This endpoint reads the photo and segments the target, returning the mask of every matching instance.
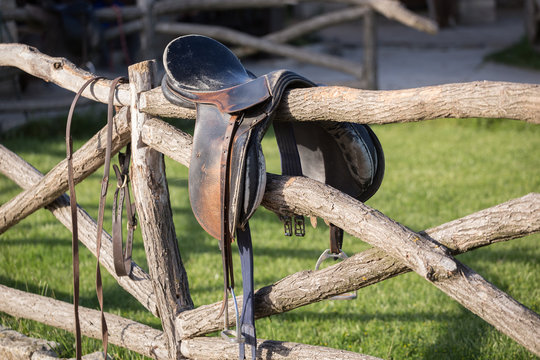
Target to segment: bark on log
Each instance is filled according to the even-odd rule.
[[[308,345],[296,343],[266,340],[259,339],[257,342],[257,359],[261,360],[266,359],[308,360],[317,359],[350,360],[375,360],[380,359],[375,357],[352,352],[325,347]],[[220,360],[229,359],[234,360],[238,359],[238,345],[219,338],[200,337],[198,338],[183,340],[181,346],[183,355],[191,359],[198,360]]]
[[[123,288],[135,298],[157,318],[158,314],[154,291],[148,274],[134,262],[132,262],[132,276],[129,278],[116,276],[112,255],[112,237],[105,231],[103,231],[102,238],[102,249],[100,257],[100,262],[115,279],[122,288]],[[0,172],[12,180],[23,189],[30,189],[43,178],[43,174],[17,155],[0,144]],[[96,249],[97,223],[88,213],[79,207],[78,212],[79,240],[96,256]],[[45,207],[71,232],[71,216],[69,198],[65,193]]]
[[[0,311],[15,317],[33,320],[68,331],[73,332],[74,327],[73,308],[72,304],[43,296],[26,292],[0,285]],[[109,313],[105,313],[109,330],[109,342],[152,358],[165,360],[169,358],[167,354],[163,332],[125,318]],[[80,307],[81,332],[85,336],[101,339],[100,312],[89,308]]]
[[[61,301],[38,295],[25,292],[0,285],[0,310],[12,316],[29,319],[69,331],[73,331],[72,305]],[[133,321],[106,312],[107,322],[110,330],[109,341],[114,344],[158,360],[169,360],[163,332]],[[316,358],[321,358],[351,360],[375,360],[379,358],[336,349],[286,342],[271,341],[259,339],[257,359],[277,359],[304,360]],[[181,341],[182,356],[192,359],[238,359],[238,346],[227,342],[218,337],[204,337]],[[99,339],[101,335],[99,324],[100,313],[96,310],[80,307],[82,335]]]
[[[484,81],[433,86],[410,89],[386,91],[373,91],[334,86],[303,89],[294,89],[286,92],[276,114],[276,121],[340,121],[373,124],[420,121],[437,118],[468,118],[472,117],[517,119],[533,123],[540,123],[540,85]],[[0,66],[15,66],[30,74],[51,82],[75,92],[92,75],[77,68],[66,59],[50,57],[29,46],[18,44],[0,44]],[[195,111],[172,105],[163,96],[159,87],[150,91],[140,94],[140,111],[156,116],[195,119]],[[84,92],[83,96],[106,104],[110,85],[110,80],[100,80]],[[120,85],[117,89],[115,104],[128,104],[130,95],[127,85]]]
[[[0,234],[23,219],[37,210],[52,202],[68,189],[67,179],[67,161],[64,159],[44,176],[33,188],[23,191],[11,200],[3,204],[0,208]],[[104,164],[106,137],[107,130],[105,126],[78,150],[73,154],[74,177],[76,185]],[[124,107],[114,118],[112,144],[112,153],[113,155],[129,142],[130,138],[130,126],[128,120],[128,109]]]
[[[534,353],[540,353],[540,340],[531,340],[530,334],[540,332],[540,317],[536,314],[494,286],[452,257],[436,250],[444,248],[432,238],[414,233],[375,210],[328,186],[307,178],[280,177],[269,173],[263,205],[276,213],[292,213],[319,216],[336,225],[353,235],[383,250],[395,259],[399,259],[405,265],[421,275],[433,284],[467,308]],[[185,154],[189,154],[190,145],[188,137],[173,137],[177,142],[176,146],[186,148]],[[185,336],[186,332],[181,319],[190,313],[184,313],[179,316],[178,330]],[[174,139],[163,139],[169,134],[175,134],[171,130],[163,132],[160,138],[166,143],[174,143]],[[475,294],[484,294],[491,298],[491,307],[485,306],[486,297],[476,297]],[[156,134],[143,138],[149,141]],[[165,154],[175,159],[174,154],[167,152]],[[196,326],[202,326],[200,320]],[[507,319],[515,320],[507,323]]]
[[[298,272],[256,291],[254,298],[256,319],[288,311],[341,294],[362,288],[410,271],[407,267],[389,256],[383,251],[373,248],[351,256],[347,260],[318,271],[308,271]],[[442,225],[426,231],[427,235],[440,242],[444,245],[448,244],[455,254],[462,253],[497,242],[505,241],[530,234],[540,232],[540,194],[531,194],[475,213],[447,224]],[[206,305],[179,315],[177,324],[185,336],[195,336],[218,330],[223,325],[211,317],[220,310],[221,302]],[[488,228],[485,233],[479,232],[471,233],[471,227],[477,225],[485,217],[485,223],[492,223],[502,218],[516,218],[522,216],[518,223],[507,222],[499,223],[495,232]],[[229,305],[230,311],[234,311],[232,300]],[[240,305],[243,297],[239,296],[237,299]],[[205,319],[195,323],[192,319]],[[516,317],[508,321],[520,321]],[[467,239],[464,235],[468,233],[471,237]],[[454,228],[449,228],[448,224],[453,224]]]
[[[338,121],[371,124],[383,124],[405,122],[413,122],[438,118],[506,118],[540,124],[540,85],[503,82],[477,81],[478,82],[459,83],[400,90],[380,91],[362,90],[337,86],[297,89],[286,91],[277,110],[275,120],[280,121]],[[156,116],[165,117],[195,119],[195,111],[178,107],[168,102],[159,89],[154,89],[141,95],[141,111]]]
[[[53,350],[57,348],[59,344],[49,341],[38,339],[28,337],[13,330],[6,328],[0,324],[0,358],[6,360],[58,360],[58,358]]]
[[[142,142],[140,137],[143,125],[149,116],[138,111],[138,94],[142,91],[149,90],[153,84],[156,75],[155,62],[149,61],[129,66],[130,87],[132,92],[131,116],[132,132],[131,136],[132,154],[131,182],[150,273],[155,292],[162,325],[167,339],[169,357],[176,360],[180,355],[179,344],[176,339],[175,316],[181,311],[193,308],[193,303],[189,294],[188,279],[181,259],[173,221],[163,155],[147,146]]]
[[[207,36],[221,41],[238,45],[246,46],[257,49],[264,52],[282,56],[319,66],[325,67],[343,72],[352,75],[361,81],[363,73],[362,65],[342,58],[321,53],[317,53],[289,45],[280,44],[262,38],[258,38],[239,31],[220,26],[205,25],[189,23],[167,23],[161,22],[156,24],[156,32],[177,36],[178,35],[194,33]]]
[[[95,76],[94,75],[77,67],[71,62],[65,58],[57,57],[53,57],[43,54],[33,47],[22,44],[0,44],[0,66],[11,66],[19,68],[27,73],[52,83],[76,93],[86,81]],[[108,97],[111,81],[109,80],[100,80],[86,88],[82,95],[87,98],[104,103],[108,103]],[[126,85],[118,85],[114,100],[116,105],[129,105],[130,100],[129,87]]]

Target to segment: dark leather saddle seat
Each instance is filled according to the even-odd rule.
[[[191,205],[197,220],[208,233],[219,240],[223,261],[225,300],[233,287],[231,243],[236,235],[241,258],[243,285],[243,310],[237,326],[239,332],[240,358],[244,359],[244,342],[252,346],[252,358],[255,358],[256,342],[253,308],[253,258],[248,221],[262,201],[266,182],[266,171],[261,141],[272,121],[273,115],[286,89],[316,86],[313,82],[291,71],[279,70],[257,77],[245,69],[237,57],[224,45],[210,38],[197,35],[188,35],[173,40],[166,47],[163,58],[165,70],[162,86],[164,96],[171,102],[179,106],[197,109],[188,185]],[[283,175],[307,176],[332,186],[362,201],[369,199],[380,186],[384,171],[384,158],[381,145],[372,130],[366,125],[341,122],[277,122],[273,124],[280,153]],[[331,225],[331,248],[334,253],[341,252],[343,230]],[[286,214],[285,221],[295,218],[294,214]]]

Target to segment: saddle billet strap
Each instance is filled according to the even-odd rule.
[[[252,359],[256,359],[256,349],[257,345],[253,302],[254,294],[254,282],[253,278],[254,268],[252,243],[249,225],[247,223],[243,229],[237,228],[237,238],[241,264],[243,284],[243,300],[242,313],[239,324],[244,341],[239,343],[239,359],[244,359],[245,355],[245,344],[251,345],[252,355]]]
[[[129,186],[129,169],[131,152],[130,148],[130,144],[127,144],[126,153],[119,153],[119,161],[121,169],[116,165],[113,165],[113,169],[117,178],[117,187],[115,191],[113,203],[112,226],[113,232],[112,236],[113,244],[113,255],[115,271],[118,276],[129,276],[131,273],[133,235],[137,224],[134,205],[131,201]],[[127,237],[125,250],[123,250],[122,221],[122,212],[125,205],[127,216]],[[127,203],[125,200],[127,196]]]
[[[79,313],[79,256],[78,235],[77,204],[74,179],[73,164],[73,145],[71,133],[71,125],[75,107],[78,100],[86,88],[92,83],[102,78],[100,77],[94,77],[85,82],[76,94],[71,104],[66,123],[66,156],[68,167],[68,183],[70,195],[70,203],[72,230],[72,255],[73,277],[73,289],[74,309],[75,327],[76,349],[76,359],[80,360],[82,355],[82,348],[80,324]]]
[[[302,176],[302,168],[293,127],[290,122],[273,122],[274,131],[280,155],[282,175],[293,176]],[[281,215],[280,218],[284,224],[284,232],[285,236],[292,236],[293,232],[293,222],[294,224],[294,234],[301,237],[305,236],[304,216],[300,215]]]

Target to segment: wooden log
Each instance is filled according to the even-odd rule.
[[[364,72],[363,76],[366,84],[365,89],[374,90],[378,89],[377,50],[377,36],[375,12],[371,10],[364,16],[363,25],[363,44]]]
[[[362,72],[362,65],[342,58],[321,53],[316,53],[289,45],[281,44],[246,34],[242,32],[224,27],[218,26],[176,22],[171,23],[160,22],[156,24],[156,32],[172,35],[177,35],[194,33],[207,36],[224,42],[251,47],[264,52],[291,58],[314,65],[321,66],[340,71],[354,76],[361,80]]]
[[[301,344],[297,343],[258,339],[257,344],[257,359],[276,359],[301,360],[324,359],[347,360],[373,360],[380,359],[375,357],[343,350],[339,350],[326,347]],[[238,344],[232,343],[221,338],[199,337],[201,338],[187,339],[182,341],[182,354],[190,359],[199,360],[222,360],[227,359],[234,360],[238,359]]]
[[[520,120],[532,123],[540,124],[540,85],[503,82],[479,81],[475,82],[439,85],[400,90],[382,91],[363,90],[336,86],[286,90],[277,111],[275,121],[338,121],[371,124],[382,124],[406,122],[413,122],[438,118],[502,118]],[[159,88],[141,94],[141,111],[156,116],[195,119],[195,111],[175,106],[166,100]]]
[[[540,332],[540,317],[449,255],[450,251],[429,251],[437,249],[441,250],[445,247],[427,234],[417,234],[388,218],[381,213],[350,197],[328,186],[308,178],[279,176],[268,174],[266,190],[263,205],[276,213],[291,213],[321,217],[368,243],[377,247],[389,255],[385,260],[385,267],[399,260],[403,265],[415,271],[461,304],[534,353],[540,352],[540,340],[532,339],[528,334]],[[193,325],[194,321],[186,320],[192,312],[185,312],[179,316],[178,329],[184,336],[190,336],[185,324]],[[190,154],[191,145],[187,136],[177,137],[175,148],[182,147],[186,149],[185,153]],[[169,144],[175,140],[165,136],[175,133],[171,130],[162,132],[161,141]],[[537,195],[531,205],[533,210],[539,208]],[[157,131],[143,138],[150,142],[152,137],[156,136]],[[195,325],[196,331],[204,324],[199,319]],[[485,306],[484,302],[488,297],[492,299],[489,307]],[[539,225],[537,220],[531,227],[538,231]],[[296,283],[289,293],[288,298],[298,287]],[[207,318],[198,313],[194,318],[201,319]],[[174,153],[165,153],[175,159]],[[478,298],[474,294],[483,294]],[[183,157],[177,160],[185,161]],[[162,148],[158,143],[157,147]]]
[[[105,231],[103,231],[102,240],[102,249],[100,257],[100,262],[117,282],[123,288],[135,298],[154,315],[158,317],[158,314],[155,297],[149,275],[139,266],[134,262],[132,262],[132,275],[130,278],[126,277],[118,277],[114,269],[114,265],[112,255],[112,237]],[[43,178],[43,174],[17,155],[0,144],[0,172],[12,180],[23,189],[30,189]],[[95,256],[96,252],[97,222],[85,211],[79,207],[78,212],[79,239]],[[63,225],[71,231],[71,218],[69,198],[65,193],[45,207],[63,224]]]
[[[34,359],[45,360],[58,360],[55,350],[59,347],[59,344],[54,342],[41,339],[31,338],[5,327],[0,324],[0,358],[5,359],[30,360]]]
[[[15,317],[33,320],[71,332],[74,331],[73,305],[69,303],[39,295],[26,292],[0,285],[0,311]],[[109,342],[155,359],[169,360],[163,332],[150,327],[110,313],[105,313],[109,330]],[[81,332],[85,336],[101,339],[100,312],[89,308],[80,307]]]
[[[540,85],[503,82],[480,81],[476,82],[449,84],[391,91],[373,91],[334,86],[303,89],[294,89],[286,92],[276,114],[276,121],[339,121],[372,124],[381,124],[401,122],[411,122],[439,118],[505,118],[540,123]],[[29,46],[17,44],[0,44],[0,66],[15,66],[28,73],[54,83],[74,92],[92,75],[77,68],[65,59],[50,57]],[[195,111],[178,107],[168,102],[162,94],[160,87],[150,91],[139,94],[140,111],[156,116],[195,119]],[[82,94],[86,97],[106,104],[110,85],[110,80],[99,81]],[[120,85],[116,91],[115,104],[128,104],[130,95],[127,85]]]
[[[22,44],[0,44],[0,66],[11,66],[16,67],[32,75],[76,93],[86,81],[95,76],[94,75],[77,67],[71,62],[65,58],[48,56],[43,54],[33,47]],[[111,81],[109,80],[99,80],[87,88],[82,95],[87,98],[104,103],[108,103],[108,97]],[[115,105],[129,105],[130,101],[129,87],[126,84],[118,86],[114,100]]]
[[[73,320],[71,308],[71,304],[38,295],[25,292],[0,285],[0,310],[12,316],[29,319],[69,331],[73,331]],[[110,331],[109,341],[114,344],[158,360],[169,360],[163,332],[145,325],[110,313],[105,313]],[[302,360],[317,358],[352,360],[374,360],[379,359],[374,357],[337,349],[286,342],[258,339],[257,359],[279,359]],[[182,356],[191,359],[238,359],[238,346],[216,337],[203,337],[181,341]],[[96,310],[80,307],[83,335],[94,338],[101,339],[99,324],[100,313]]]
[[[68,189],[67,179],[67,161],[64,159],[44,176],[33,188],[23,191],[11,200],[3,204],[0,208],[0,234],[6,230],[37,210],[52,202]],[[105,126],[78,150],[73,154],[74,177],[76,185],[104,164],[106,137],[107,130]],[[112,154],[116,153],[130,141],[130,126],[128,120],[128,113],[127,108],[123,108],[114,118],[112,141]]]
[[[149,90],[154,83],[156,74],[155,62],[148,61],[133,65],[128,68],[131,91],[132,91],[131,118],[132,130],[131,135],[132,153],[131,182],[150,273],[156,297],[162,325],[167,340],[169,357],[174,360],[180,356],[179,344],[176,339],[175,316],[182,311],[193,308],[193,303],[189,293],[188,278],[182,263],[172,216],[163,155],[147,146],[141,140],[141,132],[144,124],[149,116],[139,112],[138,95],[141,91]]]
[[[289,275],[275,283],[257,290],[254,297],[256,319],[285,312],[344,293],[354,291],[410,271],[407,267],[396,261],[381,250],[373,248],[351,256],[347,260],[318,271],[304,271]],[[448,228],[447,223],[427,231],[430,236],[443,244],[455,246],[452,250],[455,254],[462,253],[484,246],[540,231],[540,194],[531,194],[470,215],[452,222],[454,227]],[[211,317],[220,310],[221,302],[199,307],[191,311],[182,313],[178,318],[178,325],[185,337],[194,336],[218,330],[222,324]],[[525,216],[517,225],[510,222],[498,225],[497,230],[487,229],[485,233],[477,232],[471,236],[471,241],[462,235],[471,233],[470,229],[484,218],[486,224],[493,223],[496,219],[513,217]],[[229,305],[230,311],[234,311],[232,300]],[[239,296],[237,299],[240,305],[243,297]],[[195,323],[193,319],[205,319]],[[530,210],[537,212],[532,217]]]
[[[316,31],[330,26],[352,21],[356,20],[365,15],[369,10],[369,8],[365,6],[358,6],[354,7],[349,7],[335,11],[316,16],[303,21],[299,22],[284,29],[264,36],[263,39],[277,43],[284,43],[291,40]],[[240,47],[233,50],[237,56],[242,57],[254,54],[259,50],[247,47]]]

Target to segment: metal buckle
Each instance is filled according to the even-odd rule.
[[[348,258],[347,254],[341,250],[339,254],[332,253],[330,249],[326,249],[320,256],[317,261],[314,271],[319,270],[320,265],[326,260],[330,258],[344,260]],[[357,298],[357,291],[353,291],[355,292],[350,292],[334,296],[329,298],[329,300],[353,300]]]
[[[228,314],[228,303],[224,310],[224,329],[221,333],[221,337],[227,341],[233,343],[245,343],[245,339],[243,335],[242,337],[241,330],[239,311],[238,306],[235,294],[233,288],[228,289],[231,293],[235,309],[236,323],[236,331],[228,328],[228,321],[229,323]]]
[[[284,235],[287,236],[292,236],[292,220],[290,216],[281,215],[280,218],[284,225]]]
[[[295,236],[304,237],[305,235],[305,224],[304,217],[301,215],[295,215],[294,224],[295,222]]]

